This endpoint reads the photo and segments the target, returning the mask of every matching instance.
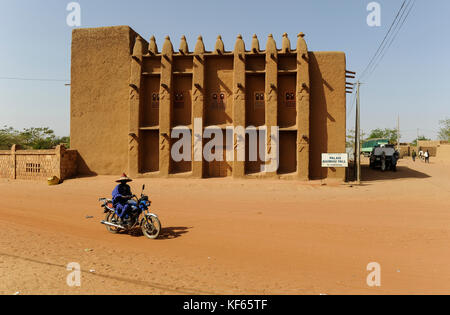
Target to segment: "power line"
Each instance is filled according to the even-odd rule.
[[[37,78],[30,78],[12,77],[0,77],[0,80],[10,80],[29,81],[33,81],[52,82],[68,82],[71,80],[55,79]]]
[[[413,0],[408,3],[408,5],[411,4],[408,10],[406,15],[401,22],[401,24],[397,23],[396,28],[392,37],[387,47],[384,51],[376,65],[375,65],[370,73],[367,78],[369,78],[375,71],[384,58],[387,52],[392,45],[406,21],[412,10],[415,4],[416,0]],[[406,7],[405,10],[402,15],[402,18],[407,9]],[[399,24],[401,26],[397,27]],[[399,22],[402,19],[400,18]]]
[[[360,79],[362,79],[366,74],[368,70],[372,65],[375,60],[381,53],[382,49],[384,49],[387,39],[390,34],[391,31],[399,17],[401,13],[405,7],[405,5],[407,2],[407,0],[404,0],[398,12],[383,40],[380,44],[377,50],[362,73],[361,74]]]

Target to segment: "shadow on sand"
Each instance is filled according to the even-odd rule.
[[[162,228],[162,230],[158,239],[160,240],[171,239],[177,238],[189,232],[189,229],[192,229],[192,227],[165,227],[167,228]]]
[[[413,178],[422,179],[429,178],[432,177],[426,174],[409,168],[405,166],[398,166],[396,172],[388,171],[382,172],[379,168],[375,169],[371,169],[368,165],[362,165],[361,168],[362,181],[370,182],[372,181],[391,180],[400,179]]]
[[[163,227],[157,240],[163,240],[174,239],[180,237],[185,234],[189,232],[189,229],[192,229],[192,227]],[[137,228],[132,231],[129,232],[130,235],[136,237],[142,237],[144,236],[141,229]]]

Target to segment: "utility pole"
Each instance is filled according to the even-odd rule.
[[[400,117],[398,114],[397,129],[397,151],[400,151]]]
[[[356,108],[356,112],[355,133],[355,158],[356,166],[355,164],[356,180],[357,184],[360,184],[361,180],[361,165],[360,154],[361,156],[360,148],[361,150],[360,141],[360,83],[358,80],[356,84],[357,85],[357,89],[356,94],[357,92]]]

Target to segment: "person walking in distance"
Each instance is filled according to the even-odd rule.
[[[424,154],[425,159],[425,163],[428,163],[429,165],[429,161],[430,155],[429,150],[427,150]]]
[[[416,158],[416,154],[417,155],[415,150],[413,150],[412,154],[411,154],[413,162],[415,162]]]

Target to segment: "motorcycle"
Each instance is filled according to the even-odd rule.
[[[131,200],[127,203],[132,207],[128,214],[128,217],[122,220],[119,216],[114,208],[112,199],[100,198],[99,200],[106,216],[105,220],[101,221],[101,224],[105,225],[108,232],[116,234],[122,231],[128,232],[139,225],[144,235],[150,239],[157,239],[161,231],[161,224],[157,214],[150,213],[149,209],[151,202],[148,197],[149,196],[144,195],[145,185],[143,185],[142,190],[141,197],[137,199],[137,196],[133,195]]]

